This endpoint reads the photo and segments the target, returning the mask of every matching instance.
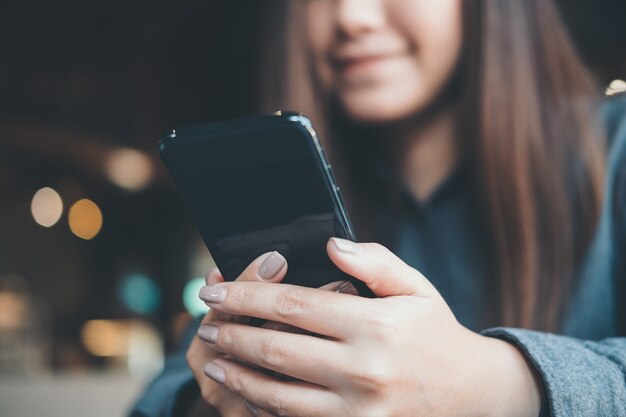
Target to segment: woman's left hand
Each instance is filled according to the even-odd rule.
[[[482,336],[467,329],[458,322],[442,297],[426,278],[379,244],[360,244],[333,238],[327,246],[329,257],[340,269],[366,283],[378,298],[372,299],[289,285],[251,282],[234,282],[205,287],[204,299],[211,308],[235,315],[257,317],[291,325],[318,335],[288,333],[227,322],[213,323],[219,330],[215,348],[243,360],[296,379],[281,380],[232,360],[216,359],[205,367],[205,373],[258,408],[277,416],[538,416],[541,402],[539,384],[523,355],[512,345],[500,340]]]

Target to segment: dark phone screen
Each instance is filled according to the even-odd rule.
[[[279,116],[265,116],[225,124],[198,126],[179,129],[161,144],[162,157],[214,260],[227,280],[234,280],[250,262],[263,253],[276,250],[287,259],[289,266],[285,282],[315,287],[347,277],[329,261],[325,248],[327,240],[332,236],[351,238],[349,228],[343,220],[341,209],[333,199],[333,191],[310,131],[299,121]]]

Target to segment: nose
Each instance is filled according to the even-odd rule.
[[[337,0],[337,24],[340,31],[348,37],[355,37],[364,33],[376,30],[383,26],[386,20],[384,2],[386,0]]]

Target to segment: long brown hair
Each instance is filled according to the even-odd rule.
[[[459,97],[459,127],[463,132],[463,143],[473,175],[493,264],[490,272],[494,303],[488,323],[548,330],[556,330],[575,284],[576,269],[594,233],[601,205],[604,167],[604,151],[599,128],[595,122],[596,86],[579,59],[552,0],[464,0],[464,50],[460,64],[455,96]],[[266,67],[261,81],[264,110],[289,109],[301,111],[311,117],[324,137],[337,141],[332,121],[338,118],[330,99],[320,94],[303,39],[301,1],[286,0],[272,5],[272,19],[264,53]],[[346,188],[362,188],[363,178],[346,171],[342,177],[354,181]],[[354,195],[352,211],[358,211],[369,202]],[[359,141],[361,148],[372,142]],[[336,152],[334,158],[341,158],[341,152]],[[345,168],[354,165],[338,163]]]

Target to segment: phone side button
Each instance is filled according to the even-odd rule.
[[[320,145],[321,154],[325,165],[329,167],[330,167],[330,162],[329,164],[328,159],[325,152],[324,148],[321,146]]]
[[[330,164],[326,166],[326,170],[334,185],[338,184],[334,176],[333,172],[331,168],[331,166]]]

